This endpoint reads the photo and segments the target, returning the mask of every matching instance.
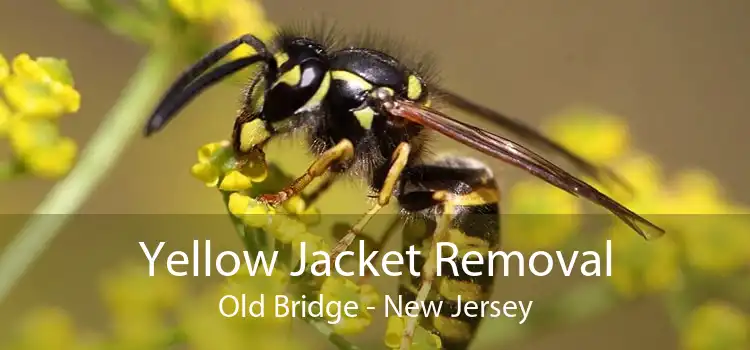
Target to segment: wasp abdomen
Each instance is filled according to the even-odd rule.
[[[490,171],[478,162],[465,158],[446,158],[434,164],[415,166],[406,172],[399,201],[404,209],[418,212],[422,220],[413,220],[404,231],[404,247],[414,246],[422,254],[415,259],[415,270],[421,271],[425,263],[435,236],[439,234],[438,222],[443,214],[450,214],[452,218],[446,228],[447,232],[441,234],[449,244],[440,252],[442,257],[453,257],[452,262],[443,262],[440,267],[440,275],[435,277],[433,293],[429,299],[442,303],[440,314],[422,319],[422,325],[441,337],[444,349],[458,350],[467,348],[474,336],[482,319],[475,308],[473,314],[462,310],[468,301],[480,303],[489,299],[493,286],[493,278],[489,273],[491,260],[488,255],[500,245],[500,228],[499,191]],[[415,300],[423,276],[415,277],[405,273],[399,291],[406,302]],[[483,264],[467,265],[468,271],[463,268],[462,259],[477,259],[466,255],[470,253],[483,255]]]

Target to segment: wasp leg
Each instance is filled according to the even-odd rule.
[[[327,192],[330,188],[339,178],[340,174],[335,172],[328,172],[320,185],[308,194],[303,194],[303,199],[307,206],[311,206],[323,195]]]
[[[444,212],[442,216],[438,221],[436,229],[434,233],[431,246],[429,252],[422,270],[422,279],[420,287],[416,294],[416,301],[421,304],[426,301],[434,283],[437,272],[437,242],[449,241],[449,235],[450,223],[455,213],[453,203],[449,201],[445,201],[443,207]],[[405,328],[402,336],[402,340],[400,350],[407,350],[410,348],[419,317],[412,317],[407,319]]]
[[[415,258],[415,271],[422,270],[421,276],[412,276],[407,270],[403,273],[399,291],[405,302],[432,300],[443,303],[439,314],[408,319],[402,338],[401,349],[408,349],[412,342],[417,325],[421,325],[441,338],[444,350],[464,350],[468,348],[479,326],[482,317],[477,308],[470,309],[474,315],[458,308],[469,302],[487,301],[492,291],[494,279],[489,272],[494,270],[488,253],[500,245],[500,193],[491,171],[479,162],[468,158],[451,157],[441,159],[432,163],[407,168],[402,176],[398,200],[401,207],[413,217],[404,231],[404,249],[410,246],[427,253],[423,259],[419,254]],[[461,264],[463,260],[472,261],[470,265]],[[476,262],[481,255],[481,263]],[[438,255],[441,259],[438,266]]]
[[[300,193],[315,179],[323,175],[336,163],[346,162],[352,159],[354,154],[353,144],[349,140],[345,139],[323,153],[310,165],[305,174],[293,181],[292,184],[277,193],[261,195],[259,199],[271,205],[276,205],[285,201],[289,198]]]
[[[339,240],[332,250],[330,256],[332,261],[349,247],[373,216],[389,203],[402,172],[406,166],[411,152],[411,146],[407,143],[401,143],[394,152],[391,164],[382,187],[379,192],[377,202],[367,212],[348,232],[344,237]],[[321,266],[318,272],[322,272],[323,267]]]

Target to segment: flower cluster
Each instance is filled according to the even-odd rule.
[[[60,134],[59,121],[62,115],[78,112],[80,105],[80,94],[75,90],[72,76],[64,60],[47,57],[40,57],[35,59],[24,53],[16,56],[10,63],[0,54],[0,86],[4,98],[0,98],[0,136],[7,139],[13,152],[11,159],[2,160],[0,164],[0,178],[10,178],[25,174],[46,178],[58,178],[68,173],[76,158],[77,146],[74,140]]]
[[[406,327],[407,320],[402,317],[392,316],[388,318],[385,339],[385,345],[390,349],[400,349],[401,342],[403,333]],[[436,335],[429,332],[422,327],[418,327],[414,334],[411,349],[418,350],[435,350],[442,349],[442,340]]]
[[[313,207],[309,207],[300,196],[291,197],[278,208],[267,205],[255,199],[252,193],[256,186],[261,185],[268,177],[268,167],[261,152],[245,154],[239,162],[235,157],[228,142],[214,142],[202,146],[198,152],[198,162],[190,169],[193,175],[208,186],[217,188],[227,194],[227,210],[247,228],[245,235],[267,235],[272,238],[276,247],[288,245],[297,259],[301,258],[299,248],[304,241],[307,248],[305,259],[311,264],[320,257],[311,255],[317,251],[330,251],[331,247],[323,237],[310,231],[309,226],[317,221],[318,211]],[[355,301],[359,308],[356,317],[343,317],[341,321],[332,325],[333,332],[343,335],[361,333],[372,323],[372,316],[367,307],[375,305],[379,299],[376,290],[370,285],[359,285],[348,279],[341,277],[333,276],[322,279],[318,284],[319,288],[306,293],[321,294],[326,301],[338,301],[343,304],[349,301]],[[238,287],[252,289],[252,285],[265,278],[244,276],[248,284],[233,284]],[[295,282],[288,279],[288,273],[278,272],[279,275],[287,276],[282,280],[285,287],[267,295],[275,295],[285,293],[287,284]],[[325,319],[332,320],[334,315],[326,315]],[[268,247],[255,247],[263,250]]]
[[[618,222],[613,224],[605,237],[613,240],[615,273],[611,279],[617,289],[627,295],[637,294],[636,290],[643,292],[657,292],[669,289],[680,282],[681,268],[684,263],[690,268],[714,274],[729,274],[747,266],[750,255],[750,237],[746,233],[750,223],[744,216],[731,214],[742,213],[744,209],[730,202],[723,196],[715,179],[705,172],[690,170],[679,172],[672,178],[668,178],[653,158],[632,148],[626,125],[620,118],[601,112],[573,111],[554,118],[547,127],[549,134],[571,150],[601,164],[608,164],[633,187],[634,193],[629,194],[612,187],[600,187],[602,191],[612,196],[628,207],[666,229],[670,233],[660,239],[647,242],[633,233],[631,229]],[[536,197],[545,203],[554,197]]]
[[[379,304],[379,296],[376,290],[370,285],[358,285],[348,279],[337,277],[327,278],[320,289],[320,294],[322,294],[325,300],[337,301],[343,304],[351,301],[355,302],[357,306],[356,317],[346,317],[341,321],[333,325],[333,330],[339,334],[354,334],[362,332],[365,328],[369,326],[372,320],[372,316],[368,308],[373,307]],[[329,321],[332,318],[328,317]]]
[[[509,215],[504,220],[503,229],[505,248],[511,250],[532,251],[556,248],[564,244],[576,233],[580,223],[581,204],[577,198],[542,181],[525,180],[513,185],[507,193],[508,203],[504,213]]]
[[[690,314],[687,326],[683,331],[682,341],[686,350],[730,349],[747,349],[750,345],[750,318],[734,307],[723,302],[715,301],[710,301],[698,307]]]
[[[672,292],[676,295],[691,294],[693,290],[703,288],[702,278],[723,279],[746,279],[750,258],[750,221],[747,216],[748,209],[725,198],[715,178],[706,172],[697,170],[683,170],[669,177],[652,157],[632,148],[625,124],[617,117],[601,113],[574,112],[555,118],[548,128],[554,137],[572,150],[600,163],[611,164],[614,170],[634,187],[635,194],[621,193],[611,188],[600,188],[626,206],[667,230],[667,234],[659,239],[647,241],[634,234],[630,228],[618,222],[611,225],[602,236],[613,241],[612,277],[607,279],[623,297],[634,297],[648,293]],[[683,330],[686,349],[738,349],[748,347],[748,318],[728,302],[711,302],[697,307],[690,314],[687,326]]]
[[[206,51],[240,36],[249,33],[268,43],[276,32],[276,28],[267,18],[260,1],[254,0],[137,0],[134,6],[128,2],[85,0],[57,0],[60,5],[84,18],[97,22],[115,33],[151,47],[172,47],[178,58],[192,61],[203,55]],[[252,54],[252,48],[242,45],[228,55],[230,59]]]
[[[168,349],[177,344],[199,350],[230,350],[247,348],[247,344],[252,344],[264,349],[301,350],[307,348],[300,341],[288,336],[290,318],[265,317],[261,318],[225,317],[216,311],[219,300],[226,295],[245,295],[250,300],[258,300],[261,294],[274,295],[284,293],[286,281],[279,277],[287,274],[279,270],[268,277],[262,276],[252,277],[241,275],[233,277],[221,285],[206,289],[196,294],[179,278],[160,271],[153,277],[148,277],[146,266],[128,264],[115,271],[103,280],[102,288],[105,304],[109,312],[110,329],[106,332],[91,332],[77,328],[71,316],[60,309],[48,308],[40,309],[28,316],[8,349],[17,350],[56,349],[84,350],[125,349]]]
[[[197,178],[205,183],[207,187],[217,187],[223,191],[241,191],[250,189],[253,183],[259,183],[266,179],[268,172],[266,165],[259,153],[252,154],[256,157],[240,165],[234,158],[229,148],[229,142],[215,142],[204,145],[198,149],[198,162],[192,166],[191,173]]]
[[[269,41],[275,33],[275,26],[267,19],[264,9],[258,1],[236,0],[210,0],[206,1],[186,0],[169,0],[169,5],[180,17],[193,24],[216,28],[212,33],[214,41],[225,42],[236,38],[247,33],[251,33],[265,42]],[[252,53],[252,48],[241,46],[230,54],[231,58],[241,57]]]

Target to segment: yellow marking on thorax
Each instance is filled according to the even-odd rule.
[[[359,123],[364,129],[368,130],[372,127],[372,123],[376,114],[370,107],[365,107],[367,108],[360,109],[353,112],[354,115],[357,119]]]
[[[369,90],[373,89],[373,85],[368,82],[363,78],[353,73],[347,71],[339,70],[335,70],[331,72],[333,80],[340,80],[345,81],[359,85],[361,89],[365,90]]]
[[[331,72],[332,79],[343,81],[356,85],[361,89],[365,91],[370,91],[374,89],[374,86],[363,78],[351,72],[342,70],[336,70]],[[369,130],[372,126],[375,117],[378,113],[369,107],[365,107],[354,111],[353,112],[359,123],[363,128]],[[396,92],[388,87],[382,87],[393,96]]]
[[[276,81],[273,86],[275,86],[281,83],[291,86],[296,86],[300,83],[301,79],[301,69],[299,65],[296,65],[289,70],[281,74],[281,75]]]
[[[419,79],[413,75],[408,76],[407,91],[407,97],[411,100],[417,100],[421,96],[423,92],[422,85]]]
[[[247,151],[266,140],[270,137],[270,134],[266,128],[264,120],[256,119],[241,126],[239,138],[240,144],[240,150]]]

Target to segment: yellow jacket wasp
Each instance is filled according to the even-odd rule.
[[[188,69],[175,81],[153,113],[144,131],[148,136],[164,127],[185,105],[207,88],[242,69],[261,62],[261,71],[247,88],[243,105],[235,122],[232,136],[233,148],[239,156],[258,149],[274,137],[300,131],[307,133],[310,150],[317,158],[305,173],[280,192],[263,195],[260,199],[272,205],[276,205],[301,192],[316,178],[330,172],[365,177],[378,197],[376,203],[333,249],[332,258],[345,251],[372,216],[395,197],[403,213],[422,218],[430,231],[421,236],[405,238],[405,244],[424,244],[429,252],[421,263],[422,281],[406,279],[398,290],[405,300],[426,300],[435,285],[437,297],[450,304],[459,292],[463,300],[486,300],[492,288],[492,279],[449,275],[436,282],[433,246],[440,241],[458,241],[492,250],[500,245],[500,194],[491,171],[480,161],[454,155],[425,160],[423,149],[427,131],[435,131],[495,158],[511,164],[573,195],[582,197],[609,210],[646,239],[662,236],[663,230],[538,154],[515,142],[452,118],[432,106],[438,101],[495,122],[517,136],[566,158],[588,175],[598,180],[606,176],[617,178],[608,170],[594,166],[527,126],[430,83],[428,74],[393,57],[384,50],[365,45],[337,47],[323,36],[282,30],[270,48],[252,35],[244,35],[213,50]],[[445,349],[464,349],[468,347],[481,319],[447,317],[452,313],[450,306],[445,314],[421,322],[441,338]],[[255,54],[211,67],[240,45],[247,45],[255,49]],[[410,319],[402,339],[402,350],[410,345],[417,319]],[[252,130],[264,130],[260,145]]]

